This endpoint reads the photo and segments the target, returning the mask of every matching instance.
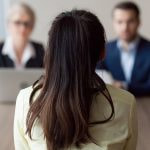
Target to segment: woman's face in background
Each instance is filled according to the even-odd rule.
[[[8,30],[11,37],[14,38],[19,41],[21,40],[25,41],[28,40],[30,35],[32,31],[33,25],[31,18],[26,12],[22,11],[20,11],[16,12],[18,11],[14,12],[9,20],[8,25]]]

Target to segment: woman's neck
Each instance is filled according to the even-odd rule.
[[[18,41],[17,40],[15,41],[14,39],[13,44],[14,49],[17,59],[17,60],[20,65],[24,51],[25,48],[27,43],[26,41],[20,41],[22,40]]]

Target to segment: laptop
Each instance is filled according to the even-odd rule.
[[[25,88],[29,86],[32,86],[35,81],[39,79],[44,72],[44,69],[24,69],[20,70],[12,69],[0,69],[0,102],[6,103],[9,102],[15,102],[18,94],[20,90]],[[113,82],[113,79],[110,73],[104,70],[96,70],[96,73],[103,79],[105,83],[110,84],[114,83]]]
[[[0,69],[0,102],[15,102],[16,100],[16,98],[20,90],[25,88],[29,86],[32,86],[35,81],[39,79],[42,74],[43,76],[44,70],[42,69],[24,69],[20,70],[12,69]]]

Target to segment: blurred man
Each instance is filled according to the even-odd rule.
[[[114,85],[115,86],[117,87],[126,89],[133,93],[136,96],[145,96],[150,95],[150,42],[144,38],[140,35],[139,35],[138,31],[140,23],[140,11],[137,5],[132,2],[122,2],[115,6],[115,7],[113,11],[113,25],[118,37],[119,38],[115,40],[110,42],[106,45],[107,52],[106,53],[106,57],[103,64],[102,65],[103,68],[111,72],[115,80]],[[101,68],[100,64],[98,64],[98,68]]]

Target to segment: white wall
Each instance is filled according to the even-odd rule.
[[[13,2],[21,1],[19,0],[0,0],[0,41],[5,39],[5,38],[7,35],[6,22],[6,18],[8,11],[9,8]]]
[[[50,27],[50,25],[53,19],[56,15],[62,11],[69,10],[70,10],[73,8],[80,8],[87,9],[95,13],[99,17],[101,21],[104,25],[107,33],[108,38],[111,38],[115,36],[115,34],[112,29],[111,22],[111,11],[113,7],[116,2],[120,1],[121,0],[42,0],[23,0],[25,1],[31,5],[33,7],[37,14],[37,22],[36,26],[35,31],[32,36],[34,39],[41,40],[45,43],[45,42],[47,39],[47,34]]]
[[[6,30],[5,26],[6,22],[5,22],[7,11],[12,0],[0,0],[0,40],[5,38],[6,36]]]
[[[106,32],[108,40],[109,39],[115,38],[115,34],[113,30],[111,16],[111,11],[115,4],[124,0],[22,0],[30,4],[35,11],[37,16],[37,21],[35,29],[33,33],[32,38],[42,42],[46,43],[47,39],[47,34],[50,27],[50,25],[53,19],[56,15],[62,11],[67,10],[69,10],[73,8],[82,8],[87,9],[95,13],[99,18],[105,27]],[[140,7],[142,12],[142,16],[141,17],[143,22],[140,30],[143,35],[149,38],[150,38],[150,17],[149,19],[150,11],[150,1],[148,0],[131,0],[136,2],[138,3]]]

